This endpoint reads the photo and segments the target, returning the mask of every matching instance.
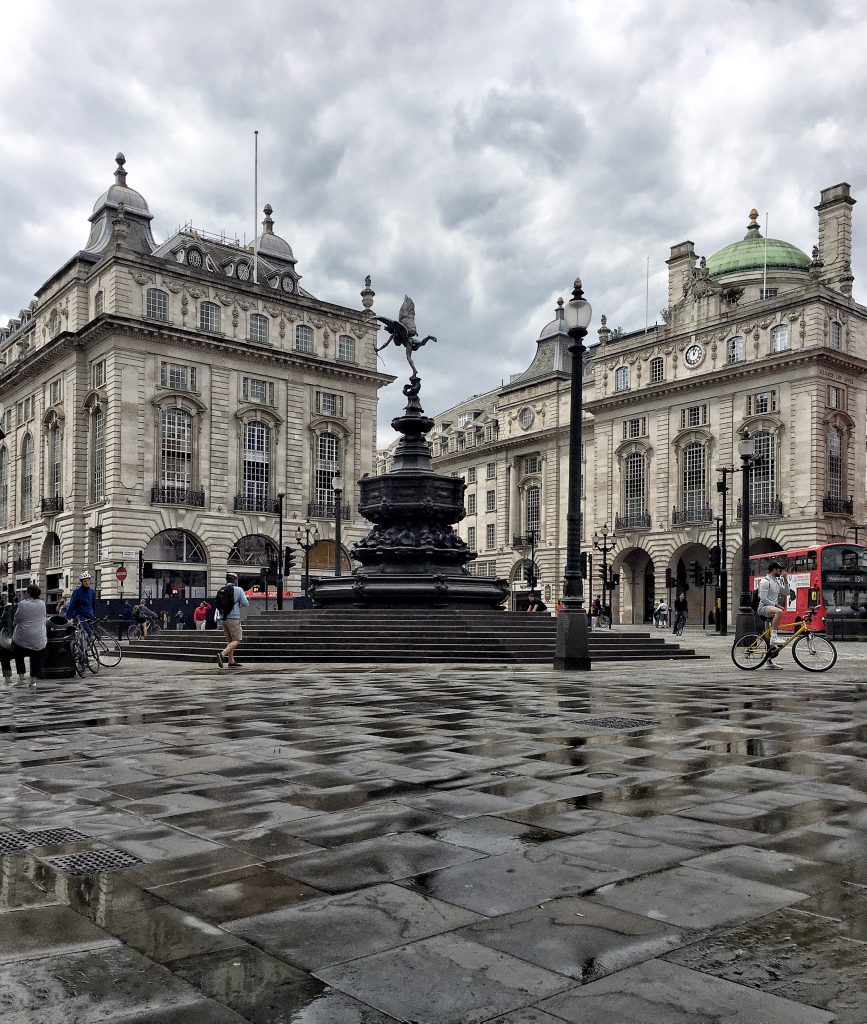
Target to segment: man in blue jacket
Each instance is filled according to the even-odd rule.
[[[90,573],[86,571],[79,576],[80,583],[78,587],[74,589],[65,612],[67,619],[81,621],[88,635],[91,631],[90,621],[95,618],[95,594],[92,588],[92,578]]]

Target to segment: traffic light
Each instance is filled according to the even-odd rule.
[[[709,557],[711,570],[715,573],[719,574],[721,567],[721,550],[719,546],[715,546],[711,548]]]
[[[691,579],[697,586],[701,586],[702,571],[697,560],[691,560],[689,563],[689,574]]]
[[[618,586],[620,581],[620,573],[611,573],[611,587],[612,589]]]
[[[714,581],[714,571],[709,568],[705,570],[704,585],[709,587],[713,585]]]
[[[675,582],[673,578],[672,573],[670,568],[666,568],[665,573],[665,588],[669,590],[673,589],[675,585]]]
[[[587,579],[588,562],[588,557],[587,552],[581,551],[579,559],[579,569],[582,579]]]
[[[289,576],[294,568],[295,554],[291,547],[287,546],[284,549],[284,576]]]
[[[260,578],[263,582],[266,582],[268,577],[268,566],[261,566],[259,574]]]

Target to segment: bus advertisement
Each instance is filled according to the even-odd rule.
[[[769,564],[775,560],[782,565],[788,587],[788,595],[780,626],[786,627],[804,614],[806,610],[816,608],[820,611],[808,628],[824,633],[826,614],[836,618],[867,618],[867,547],[849,543],[834,543],[761,554],[750,557],[750,590],[755,590],[768,571]]]

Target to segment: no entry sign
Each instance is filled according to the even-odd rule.
[[[116,577],[119,582],[123,583],[127,577],[127,569],[123,566],[119,566],[116,570]]]

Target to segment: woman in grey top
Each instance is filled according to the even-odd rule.
[[[41,673],[43,653],[47,645],[47,611],[38,586],[32,584],[27,587],[26,598],[19,603],[14,616],[14,627],[11,651],[0,648],[0,661],[5,682],[11,682],[11,658],[14,657],[19,684],[32,686]],[[26,676],[24,658],[29,658],[31,674]]]

